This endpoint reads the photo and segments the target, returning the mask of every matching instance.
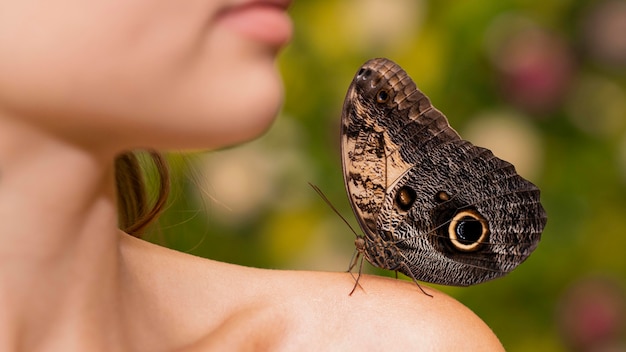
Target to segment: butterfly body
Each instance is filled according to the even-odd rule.
[[[398,65],[387,59],[372,59],[361,67],[350,85],[343,108],[341,142],[344,179],[354,213],[364,233],[361,251],[369,262],[381,268],[399,271],[417,280],[446,285],[466,286],[486,281],[507,274],[527,258],[537,245],[546,222],[545,212],[539,201],[539,188],[518,175],[511,164],[496,157],[487,149],[475,146],[460,137],[440,111],[435,108],[407,74]]]

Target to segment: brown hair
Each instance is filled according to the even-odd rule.
[[[155,151],[149,151],[148,154],[154,164],[159,181],[158,190],[155,201],[150,204],[146,183],[141,162],[135,152],[129,152],[119,155],[115,161],[115,171],[118,205],[118,221],[120,229],[135,237],[141,237],[145,229],[156,219],[163,209],[166,203],[170,188],[169,170],[167,164],[163,155]]]

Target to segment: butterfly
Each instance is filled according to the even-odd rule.
[[[368,61],[360,67],[349,86],[343,107],[341,122],[341,151],[344,181],[353,211],[363,232],[355,241],[358,252],[374,266],[403,273],[414,280],[446,285],[465,286],[481,283],[507,274],[525,260],[536,249],[547,221],[546,213],[540,202],[540,191],[535,185],[518,175],[513,165],[494,156],[491,151],[463,140],[440,111],[436,109],[403,69],[391,60],[379,58]]]

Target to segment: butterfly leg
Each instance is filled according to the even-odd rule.
[[[362,287],[359,283],[359,278],[360,280],[363,264],[363,257],[361,257],[361,249],[360,251],[358,247],[354,253],[351,259],[349,267],[347,271],[352,277],[355,281],[355,284],[353,288],[349,294],[351,296],[354,292],[355,291],[357,286]],[[360,258],[360,263],[358,273],[359,274],[355,277],[352,271],[359,261]]]
[[[355,267],[358,260],[361,254],[361,251],[357,248],[354,252],[350,260],[350,263],[348,268],[346,272],[350,272],[351,273],[353,268]]]
[[[349,294],[350,297],[353,294],[357,287],[357,286],[362,288],[360,289],[363,289],[359,282],[362,273],[363,263],[363,258],[361,257],[357,278],[356,276],[355,280],[355,284]],[[354,274],[353,276],[351,269],[356,265],[356,260],[358,260],[359,256],[360,256],[358,252],[355,259],[355,262],[351,267],[350,271],[349,271],[353,278],[354,278]]]
[[[404,271],[410,274],[408,275],[417,286],[422,292],[424,294],[432,298],[434,296],[430,294],[424,291],[424,290],[418,282],[411,272],[411,271],[407,265],[403,262],[400,263],[400,265],[406,270]],[[396,269],[396,277],[397,279],[397,274],[398,272]]]

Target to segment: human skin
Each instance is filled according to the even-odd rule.
[[[424,287],[433,297],[426,296],[412,283],[365,275],[353,296],[348,295],[354,283],[350,274],[256,269],[213,261],[166,249],[129,236],[118,229],[114,177],[114,157],[122,151],[143,146],[158,149],[217,148],[249,140],[267,130],[282,102],[282,85],[274,60],[292,33],[282,0],[241,5],[239,0],[93,0],[19,0],[0,2],[0,263],[0,350],[124,351],[287,350],[371,349],[436,350],[501,350],[501,345],[488,327],[466,307],[441,292]]]

